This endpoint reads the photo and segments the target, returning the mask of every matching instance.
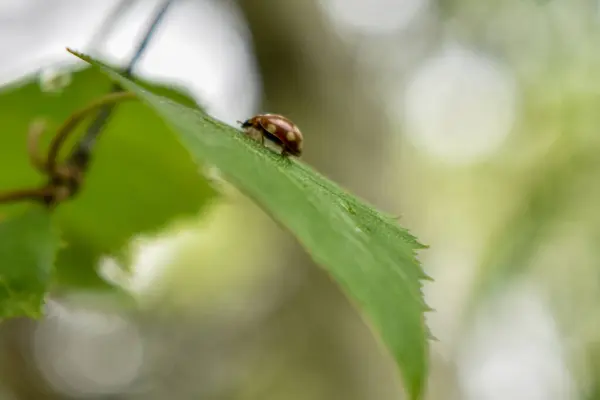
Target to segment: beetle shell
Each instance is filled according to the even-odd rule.
[[[297,156],[302,155],[303,136],[299,129],[295,124],[285,117],[275,114],[259,114],[242,123],[242,127],[249,136],[256,139],[266,138],[276,143],[282,147],[282,154],[288,153]]]

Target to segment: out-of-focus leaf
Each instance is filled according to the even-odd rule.
[[[520,136],[525,138],[519,145],[530,140],[529,146],[534,142],[548,143],[550,138],[552,144],[548,147],[544,144],[544,154],[526,174],[520,174],[529,178],[529,184],[523,188],[520,200],[513,213],[490,243],[482,261],[470,301],[470,311],[474,310],[485,297],[492,296],[507,284],[530,271],[534,259],[558,223],[563,222],[570,209],[577,206],[579,194],[583,192],[587,196],[599,196],[594,188],[600,163],[597,155],[600,147],[596,128],[600,122],[596,112],[600,104],[597,92],[600,88],[597,78],[600,57],[586,54],[568,60],[568,65],[563,65],[565,61],[561,58],[546,74],[537,73],[535,81],[524,87],[524,101]],[[584,91],[581,86],[581,82],[589,82]],[[596,221],[591,214],[587,222]],[[467,319],[474,314],[466,312]]]
[[[39,317],[46,289],[50,281],[55,257],[59,243],[58,235],[52,224],[49,212],[41,207],[34,207],[23,213],[16,214],[0,221],[0,319],[24,316],[31,317]]]
[[[93,158],[83,186],[77,197],[59,206],[53,217],[61,230],[66,246],[58,253],[56,280],[58,284],[100,288],[106,284],[98,277],[94,268],[100,256],[119,252],[133,235],[157,230],[175,218],[196,214],[214,193],[188,154],[164,122],[148,107],[136,101],[120,104],[105,127],[93,153]],[[91,101],[109,92],[113,84],[107,77],[96,70],[88,68],[74,73],[71,84],[59,94],[42,92],[37,82],[33,81],[0,92],[0,108],[3,132],[0,138],[0,168],[5,172],[0,175],[0,191],[40,184],[43,180],[28,163],[26,148],[26,135],[29,124],[34,118],[45,117],[50,124],[42,143],[48,144],[55,129],[74,111],[85,106]],[[185,104],[194,105],[193,100],[175,90],[146,83],[145,85]],[[2,206],[2,213],[11,213],[16,207]],[[73,144],[72,139],[65,148],[63,156],[68,154]],[[78,132],[82,132],[89,125],[84,122]]]
[[[527,273],[540,249],[549,238],[557,224],[561,222],[578,200],[572,194],[581,191],[581,187],[593,184],[597,178],[592,171],[597,171],[600,167],[594,146],[588,150],[576,152],[565,143],[560,143],[555,151],[548,154],[548,161],[522,196],[519,204],[489,246],[482,261],[469,303],[470,311],[474,311],[479,304],[487,297],[493,296],[507,284]],[[597,196],[596,191],[589,190],[589,195]],[[589,221],[597,221],[591,215]],[[465,316],[469,317],[473,314],[469,312]]]
[[[101,64],[81,56],[85,60],[99,66],[103,71],[144,100],[178,132],[180,139],[197,162],[209,162],[219,168],[231,182],[248,195],[293,233],[317,262],[325,268],[369,317],[396,360],[403,375],[407,391],[412,399],[421,398],[427,372],[428,333],[424,320],[424,313],[427,309],[421,291],[421,282],[426,276],[415,256],[415,251],[424,247],[392,218],[383,215],[300,162],[283,157],[251,140],[237,130],[213,119],[198,110],[191,109],[149,92]]]

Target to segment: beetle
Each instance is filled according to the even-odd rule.
[[[297,126],[287,118],[281,115],[275,114],[259,114],[241,123],[241,126],[246,134],[256,140],[260,140],[263,145],[265,138],[277,144],[282,148],[281,155],[285,155],[290,154],[298,157],[302,154],[303,142],[303,135]]]

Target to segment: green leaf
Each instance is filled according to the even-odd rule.
[[[167,126],[155,112],[139,102],[135,101],[118,105],[98,141],[82,188],[76,197],[60,205],[53,215],[66,244],[58,254],[55,283],[66,288],[105,288],[109,286],[95,273],[99,258],[105,255],[118,255],[133,235],[155,232],[176,218],[196,215],[205,203],[215,195],[208,182],[198,171],[198,167]],[[26,136],[29,125],[34,118],[44,117],[50,123],[42,144],[47,145],[55,130],[71,113],[110,91],[114,82],[96,69],[88,68],[73,74],[71,84],[60,93],[43,92],[36,81],[27,82],[12,88],[6,88],[0,95],[0,108],[2,112],[3,133],[0,137],[0,168],[6,173],[0,174],[0,190],[37,186],[46,180],[29,165],[26,150]],[[175,90],[144,82],[144,86],[190,106],[195,104],[191,98]],[[10,214],[21,207],[1,205],[0,213]],[[64,156],[68,155],[75,141],[81,135],[76,135],[65,147]],[[84,122],[78,132],[83,131],[89,124]]]
[[[181,141],[197,162],[207,162],[219,168],[229,181],[250,197],[292,232],[317,262],[327,270],[367,315],[396,360],[403,375],[407,391],[412,399],[421,399],[427,371],[428,333],[424,320],[424,313],[427,309],[421,291],[421,280],[427,278],[415,256],[416,250],[424,247],[392,218],[380,213],[295,159],[285,158],[253,141],[236,129],[215,120],[198,110],[191,109],[149,92],[103,65],[84,56],[79,57],[99,67],[107,74],[128,89],[134,92],[176,130]]]
[[[52,225],[49,212],[41,207],[36,207],[18,215],[12,216],[0,222],[0,319],[25,316],[30,317],[41,317],[41,308],[46,290],[50,281],[53,265],[59,242],[58,235]]]

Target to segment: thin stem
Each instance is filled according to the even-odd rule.
[[[125,71],[125,76],[130,76],[133,70],[133,69],[141,58],[149,43],[163,19],[166,13],[169,8],[174,2],[173,0],[165,0],[151,23],[148,27],[144,36],[142,40],[139,44],[128,65]]]
[[[99,110],[94,121],[90,125],[71,156],[71,162],[79,166],[84,169],[87,165],[94,145],[103,128],[106,125],[116,104],[112,103],[104,106]],[[163,19],[168,9],[174,2],[174,0],[166,0],[159,9],[152,21],[149,25],[142,40],[137,47],[124,72],[125,77],[130,77],[133,70],[141,58],[149,43]],[[115,84],[111,91],[114,92],[119,92],[123,90],[120,85]]]
[[[42,187],[44,188],[26,189],[16,190],[9,192],[4,193],[0,193],[0,203],[9,203],[26,200],[41,200],[47,197],[52,195],[53,191],[52,187]]]
[[[73,113],[61,126],[51,142],[46,163],[46,170],[52,173],[56,170],[56,165],[59,151],[66,140],[76,127],[87,115],[101,107],[111,106],[120,101],[130,100],[136,97],[134,93],[130,92],[117,92],[106,95],[83,108],[80,109]]]
[[[135,4],[136,0],[121,0],[110,12],[105,18],[100,28],[94,35],[87,46],[91,49],[97,48],[100,43],[104,42],[109,33],[113,30],[120,17],[130,8]]]

